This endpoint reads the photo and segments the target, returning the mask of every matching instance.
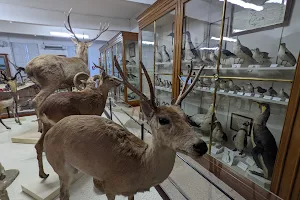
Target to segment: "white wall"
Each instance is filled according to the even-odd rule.
[[[73,42],[69,39],[53,38],[38,37],[21,35],[16,35],[0,34],[0,40],[5,41],[9,43],[11,42],[24,43],[31,43],[38,44],[39,51],[40,55],[42,54],[63,55],[69,56],[67,50],[46,50],[42,48],[43,43],[47,44],[56,45],[70,46],[74,46]],[[89,49],[88,53],[89,55],[89,67],[92,75],[99,71],[98,69],[94,70],[91,68],[94,61],[96,64],[100,64],[99,63],[98,59],[100,54],[99,52],[99,48],[104,44],[101,42],[96,41]],[[0,53],[4,53],[8,54],[8,58],[12,61],[14,62],[14,60],[12,54],[12,50],[10,46],[6,47],[0,47]],[[10,65],[11,73],[15,75],[15,70],[13,66]],[[22,66],[20,67],[24,67],[26,66]]]

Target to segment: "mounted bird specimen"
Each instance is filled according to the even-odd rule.
[[[170,60],[170,56],[168,52],[167,53],[167,49],[165,45],[163,45],[162,56],[163,63],[164,62],[168,62],[172,61]]]
[[[232,150],[234,151],[238,150],[240,152],[239,155],[242,155],[244,150],[247,146],[247,140],[248,130],[247,132],[248,126],[251,124],[248,122],[244,122],[237,133],[233,138],[234,146],[235,144],[235,149]]]
[[[283,88],[280,90],[278,97],[279,96],[282,100],[289,99],[289,95],[285,92]]]
[[[236,40],[238,41],[234,44],[233,51],[234,53],[238,58],[243,60],[243,63],[249,63],[253,64],[257,63],[256,60],[255,60],[252,58],[253,54],[249,48],[245,46],[242,45],[239,39]]]
[[[209,58],[215,65],[218,61],[218,58],[212,50],[209,54]]]
[[[262,52],[258,49],[260,48],[257,48],[251,51],[253,51],[253,58],[260,64],[262,64],[270,62],[271,57],[269,57],[269,53],[267,52]]]
[[[225,61],[231,58],[235,59],[236,58],[238,57],[230,51],[225,49],[222,49],[221,54],[221,59],[222,59],[224,64],[227,62]],[[217,56],[216,52],[215,53]]]
[[[296,59],[292,53],[288,50],[285,43],[281,43],[280,46],[278,53],[278,58],[282,61],[281,64],[285,61],[287,65],[288,62],[291,66],[294,66],[296,63]]]
[[[257,89],[257,91],[260,95],[264,96],[262,95],[267,92],[267,89],[265,89],[259,86],[258,86],[254,89]]]
[[[252,134],[251,135],[251,139],[253,144],[252,155],[255,162],[257,166],[263,170],[263,174],[253,171],[249,171],[254,174],[265,178],[270,180],[272,177],[273,170],[275,163],[277,152],[278,150],[275,138],[274,137],[266,125],[270,115],[270,108],[269,104],[263,103],[257,103],[259,104],[259,108],[261,112],[256,118],[254,121]]]
[[[224,132],[221,124],[219,121],[215,121],[214,126],[215,126],[212,133],[212,137],[214,141],[222,143],[222,144],[228,140],[226,133]]]
[[[191,35],[189,31],[186,31],[185,33],[187,37],[187,43],[189,46],[188,50],[191,52],[188,52],[189,56],[193,57],[191,58],[197,60],[201,60],[201,57],[199,53],[195,47],[191,39]],[[187,57],[187,53],[186,51],[186,55]],[[187,47],[186,50],[187,52]]]
[[[228,86],[231,91],[237,92],[241,91],[241,89],[238,85],[234,84],[234,82],[230,79],[228,82]]]
[[[156,52],[155,56],[156,62],[162,62],[163,61],[162,54],[158,49],[158,45],[156,45]]]
[[[247,92],[250,92],[248,93],[254,94],[254,85],[253,87],[252,83],[248,83],[247,86]]]
[[[219,87],[222,91],[223,90],[227,91],[228,89],[228,82],[224,80],[219,80]]]
[[[270,96],[275,97],[279,94],[272,88],[274,87],[270,87],[268,90]]]

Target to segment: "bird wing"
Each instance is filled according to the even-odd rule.
[[[285,53],[289,58],[293,60],[294,63],[296,63],[296,60],[293,54],[287,49],[285,49]]]
[[[222,52],[224,55],[229,56],[237,56],[228,50],[224,49],[223,49]]]
[[[252,57],[253,55],[253,54],[250,49],[244,46],[241,46],[240,48],[242,52],[243,52],[248,55]]]

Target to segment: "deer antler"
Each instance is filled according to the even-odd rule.
[[[0,72],[2,76],[2,77],[5,81],[9,81],[5,73],[4,73],[1,69]]]
[[[67,20],[68,26],[67,26],[65,21],[64,24],[65,28],[69,31],[78,42],[80,42],[80,40],[78,39],[71,26],[70,20],[70,16],[72,9],[73,8],[71,8],[68,13],[67,16]]]
[[[156,105],[152,103],[156,101],[151,99],[149,103],[149,99],[141,92],[135,87],[131,84],[129,82],[123,72],[120,66],[116,57],[115,55],[114,57],[115,65],[119,73],[123,80],[124,84],[125,85],[131,90],[138,95],[154,109],[156,109]],[[150,77],[146,69],[145,69],[142,64],[142,68],[147,78],[148,75],[150,79]],[[153,87],[151,83],[151,79],[149,83],[148,77],[147,80],[149,85],[150,91],[152,93],[151,91],[151,87]],[[154,93],[150,95],[153,97]]]
[[[110,25],[109,23],[106,23],[102,25],[102,23],[100,23],[99,33],[98,33],[96,37],[90,40],[86,41],[86,43],[92,42],[99,38],[101,35],[103,33],[108,30],[108,29]]]
[[[95,68],[98,68],[104,71],[106,70],[101,66],[96,65],[93,61],[93,63]]]
[[[191,75],[193,68],[193,61],[191,61],[191,68],[189,73],[182,90],[181,91],[175,103],[175,105],[180,105],[183,100],[193,88],[196,83],[197,82],[199,77],[205,66],[205,65],[201,67],[201,68],[198,72],[196,76],[189,87],[186,89],[187,84],[191,76]]]

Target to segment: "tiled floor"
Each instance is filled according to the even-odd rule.
[[[21,126],[14,123],[13,119],[7,119],[3,121],[13,129],[11,130],[7,130],[0,125],[0,161],[6,169],[15,168],[20,169],[20,174],[14,183],[9,187],[8,192],[11,200],[30,200],[32,198],[22,193],[20,184],[28,182],[33,177],[38,176],[38,170],[34,145],[28,144],[12,144],[10,138],[13,136],[19,135],[29,130],[37,127],[37,122],[31,122],[37,118],[34,116],[22,118],[23,125]],[[172,180],[181,188],[190,200],[223,200],[228,199],[225,195],[181,160],[177,158],[174,168],[170,176]],[[94,192],[91,177],[85,175],[74,184],[71,188],[71,200],[82,200],[89,199],[93,200],[106,199],[105,195],[99,195]],[[212,174],[188,157],[184,156],[188,161],[194,165],[212,180],[219,185],[222,185],[222,189],[231,195],[235,199],[240,200],[244,199],[224,183],[218,179]],[[125,126],[139,137],[140,137],[140,128],[133,120],[129,120],[129,117],[123,113],[116,112],[117,116]],[[171,183],[168,179],[162,185],[169,197],[174,200],[183,200],[185,199]],[[160,200],[161,198],[155,189],[153,187],[150,192],[140,193],[135,196],[135,199],[152,200]],[[44,156],[45,171],[50,171],[51,167],[46,161]],[[151,141],[151,135],[145,131],[145,141]],[[123,197],[118,197],[116,200],[127,199]],[[115,116],[112,120],[117,121]]]

